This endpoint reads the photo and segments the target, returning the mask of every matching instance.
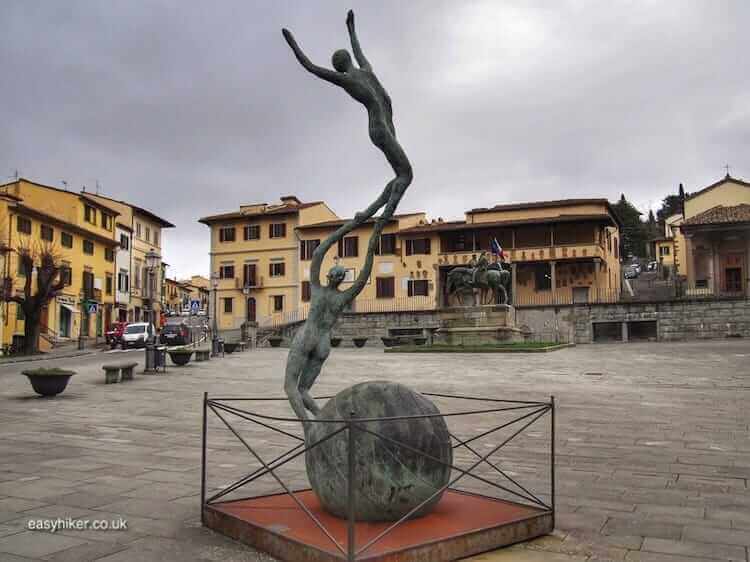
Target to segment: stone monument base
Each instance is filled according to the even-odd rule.
[[[553,516],[551,511],[479,495],[448,489],[439,503],[428,515],[403,522],[361,554],[355,559],[370,562],[404,562],[415,561],[447,562],[534,538],[553,531]],[[348,559],[300,508],[287,493],[204,505],[205,526],[285,561],[338,562]],[[324,511],[312,490],[296,491],[297,496],[343,548],[347,549],[347,520],[335,517]],[[359,523],[355,525],[355,543],[358,550],[393,524],[391,523]]]
[[[442,326],[435,333],[434,343],[440,343],[452,345],[477,345],[510,343],[524,340],[524,334],[515,325],[515,308],[509,305],[486,305],[482,306],[453,307],[437,311]]]

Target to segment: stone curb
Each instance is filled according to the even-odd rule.
[[[30,362],[71,358],[89,355],[96,353],[95,351],[83,351],[68,354],[52,355],[50,356],[42,354],[29,357],[23,357],[7,359],[0,359],[0,367],[7,364],[12,364]]]
[[[428,345],[415,347],[407,346],[383,349],[385,353],[546,353],[570,347],[575,347],[576,343],[566,343],[539,348],[496,348],[488,347],[484,348],[469,346],[461,346],[459,345],[448,348],[432,348]],[[465,349],[460,348],[465,347]]]

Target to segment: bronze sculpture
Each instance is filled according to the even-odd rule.
[[[354,54],[359,68],[354,67],[347,50],[337,50],[333,55],[332,60],[335,71],[314,65],[302,51],[289,30],[282,30],[285,39],[304,68],[316,76],[341,87],[367,109],[369,136],[374,145],[384,153],[396,174],[376,200],[364,211],[356,215],[320,244],[313,253],[310,271],[311,299],[308,320],[297,333],[292,343],[286,367],[285,390],[297,417],[304,419],[308,417],[308,411],[316,416],[319,409],[309,392],[330,352],[330,334],[337,317],[362,290],[371,272],[374,253],[383,229],[390,219],[413,177],[410,162],[397,140],[393,123],[391,99],[377,78],[362,51],[355,30],[353,13],[350,9],[346,21]],[[321,285],[319,277],[322,260],[329,249],[347,234],[363,224],[385,205],[383,212],[377,219],[369,242],[364,266],[352,286],[345,291],[337,290],[345,275],[343,267],[335,266],[327,274],[328,285]]]
[[[429,399],[403,385],[386,381],[368,381],[343,389],[319,409],[310,392],[330,351],[330,335],[338,316],[360,293],[369,277],[380,236],[412,180],[412,167],[397,140],[393,123],[391,101],[362,52],[354,27],[354,14],[349,10],[346,22],[355,58],[360,68],[354,66],[347,50],[337,50],[332,58],[335,71],[316,66],[304,55],[289,30],[283,29],[285,39],[304,68],[315,75],[342,88],[367,109],[369,138],[383,153],[396,174],[377,199],[322,242],[313,253],[310,271],[311,300],[308,318],[293,338],[287,360],[284,388],[292,408],[302,423],[308,449],[305,456],[308,478],[323,507],[332,514],[343,517],[351,506],[358,521],[388,521],[423,515],[438,503],[451,475],[452,444],[445,420]],[[320,284],[320,269],[327,251],[347,234],[373,217],[382,208],[382,212],[375,220],[363,268],[351,287],[343,291],[338,290],[346,274],[343,267],[336,265],[328,272],[326,285]],[[342,434],[330,435],[339,428],[341,416],[361,419],[364,426],[389,440],[385,440],[360,430],[352,438],[358,455],[354,497],[349,497],[347,468],[348,443]],[[402,443],[405,447],[396,447],[392,443]]]

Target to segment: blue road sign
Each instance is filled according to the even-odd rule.
[[[200,301],[198,300],[191,300],[191,305],[190,305],[192,314],[193,313],[197,313],[200,309]]]

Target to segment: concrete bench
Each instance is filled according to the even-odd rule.
[[[248,343],[245,341],[241,341],[237,343],[237,351],[244,352],[242,351],[246,351],[248,347]]]
[[[211,355],[210,349],[206,348],[200,348],[195,350],[195,360],[198,361],[206,361],[210,359],[210,355]]]
[[[134,369],[138,364],[136,361],[131,363],[126,363],[103,365],[102,368],[105,372],[105,384],[117,383],[121,381],[129,380],[133,380],[134,376]]]

